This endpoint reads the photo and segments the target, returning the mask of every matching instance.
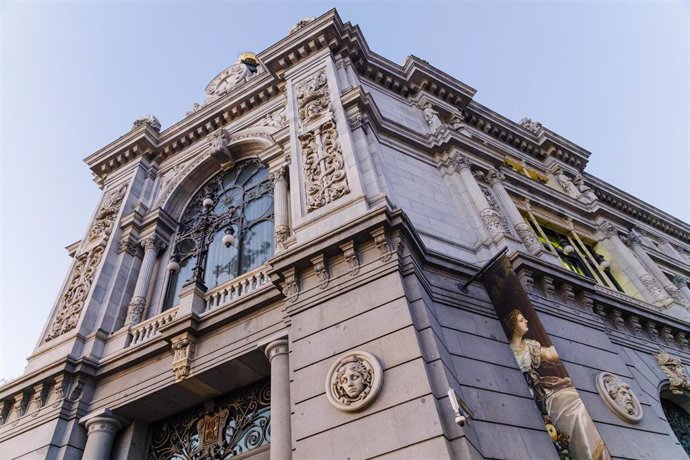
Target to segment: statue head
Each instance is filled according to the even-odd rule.
[[[368,393],[371,387],[373,375],[370,369],[357,357],[352,357],[348,359],[338,368],[334,384],[336,392],[342,399],[353,401],[364,398]]]
[[[636,405],[630,386],[626,383],[612,376],[608,376],[604,378],[604,385],[610,396],[617,405],[629,415],[635,415],[637,411]]]

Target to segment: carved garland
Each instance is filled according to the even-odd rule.
[[[307,212],[311,212],[336,200],[350,192],[346,175],[341,147],[338,138],[337,126],[331,115],[330,108],[330,97],[328,93],[328,83],[325,71],[321,71],[295,86],[297,102],[298,117],[303,127],[310,123],[317,125],[299,136],[302,153],[307,205]]]

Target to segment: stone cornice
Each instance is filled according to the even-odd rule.
[[[592,175],[585,174],[585,177],[602,204],[606,204],[606,210],[618,219],[627,222],[627,227],[635,225],[635,221],[642,222],[686,243],[690,242],[690,225],[615,187]]]

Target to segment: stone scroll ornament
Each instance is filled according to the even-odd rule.
[[[684,367],[680,359],[661,350],[653,354],[662,371],[665,373],[669,380],[669,390],[673,393],[679,395],[686,393],[690,390],[690,382]]]
[[[574,460],[585,459],[609,460],[611,457],[600,435],[566,369],[540,320],[539,316],[531,303],[529,295],[521,283],[519,276],[514,272],[507,257],[503,255],[487,267],[481,278],[504,330],[517,364],[522,373],[544,422],[545,428],[552,440],[560,458]]]
[[[383,370],[377,359],[369,353],[362,351],[354,351],[345,354],[335,361],[328,372],[326,380],[326,394],[330,403],[340,410],[347,412],[356,412],[364,409],[374,402],[381,390],[383,383]]]
[[[55,315],[45,339],[46,343],[70,331],[76,327],[88,296],[98,267],[103,255],[105,244],[108,240],[115,220],[118,214],[128,186],[124,185],[107,194],[97,212],[87,234],[85,241],[79,253],[75,257],[75,264],[72,270],[67,287],[60,299]]]
[[[633,392],[629,385],[613,374],[606,372],[601,372],[596,378],[596,384],[598,392],[605,403],[613,413],[623,420],[630,423],[637,423],[643,418],[643,413],[641,405],[637,397]]]

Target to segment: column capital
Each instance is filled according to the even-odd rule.
[[[629,246],[633,247],[638,245],[642,245],[643,241],[642,236],[637,230],[633,229],[627,234],[626,238],[626,242]]]
[[[472,161],[466,156],[460,154],[456,154],[451,158],[450,163],[451,167],[456,171],[460,171],[464,169],[468,169],[472,166]]]
[[[289,350],[288,344],[288,340],[286,338],[282,338],[273,341],[267,344],[264,350],[265,355],[266,355],[270,362],[275,357],[279,355],[288,354]]]
[[[167,243],[165,243],[158,235],[153,235],[140,241],[140,245],[145,249],[145,251],[151,250],[155,250],[157,253],[163,250],[167,247]]]
[[[85,416],[80,419],[78,422],[86,427],[88,434],[101,431],[112,433],[116,433],[129,422],[128,420],[116,414],[111,410],[107,408],[103,408]]]
[[[505,176],[501,170],[497,168],[493,167],[494,168],[489,169],[485,175],[485,179],[488,184],[493,187],[496,184],[501,182],[505,180]]]
[[[272,169],[269,173],[269,178],[274,185],[278,182],[287,180],[287,165],[282,165]]]
[[[686,288],[688,283],[688,278],[685,277],[681,275],[675,275],[672,281],[675,286],[679,289]]]

